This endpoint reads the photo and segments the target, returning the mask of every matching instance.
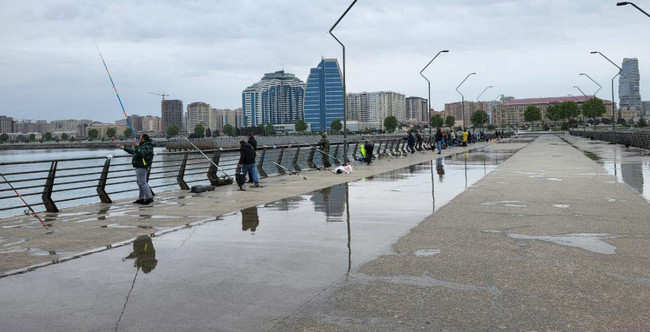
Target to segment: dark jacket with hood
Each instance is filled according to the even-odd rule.
[[[245,143],[240,145],[240,158],[238,164],[244,165],[251,164],[255,164],[255,151],[251,145],[247,143]]]
[[[154,155],[153,149],[155,145],[154,141],[149,140],[141,143],[137,146],[132,147],[124,147],[124,151],[132,155],[132,163],[133,167],[138,168],[147,168],[151,167]]]

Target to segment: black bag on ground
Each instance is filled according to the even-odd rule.
[[[211,185],[194,185],[196,186],[192,186],[190,191],[193,193],[199,193],[207,191],[214,191],[215,189],[215,187]]]
[[[211,180],[210,181],[212,186],[218,186],[231,185],[233,182],[232,178],[228,178],[224,177],[223,178],[219,178]]]

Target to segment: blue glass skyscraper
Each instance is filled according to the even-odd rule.
[[[311,125],[312,131],[326,130],[330,130],[332,121],[337,120],[343,120],[344,108],[344,101],[342,77],[337,59],[322,59],[316,68],[312,68],[307,79],[306,85],[304,105],[304,119],[306,123]]]

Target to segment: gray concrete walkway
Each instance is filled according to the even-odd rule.
[[[631,188],[607,173],[605,169],[559,137],[548,134],[531,143],[484,143],[469,146],[496,151],[524,147],[491,173],[424,220],[384,252],[343,276],[335,283],[314,293],[312,299],[297,305],[294,314],[276,318],[273,330],[321,331],[338,330],[567,330],[636,330],[650,330],[650,204]],[[282,176],[263,180],[264,187],[238,191],[234,185],[203,194],[183,192],[160,193],[152,206],[133,206],[130,201],[83,206],[46,216],[54,227],[49,231],[42,229],[34,218],[25,216],[0,220],[2,247],[0,273],[119,245],[141,234],[161,233],[210,220],[223,214],[426,161],[439,156],[429,152],[380,160],[370,166],[356,165],[352,174],[336,175],[329,172],[304,172],[305,180],[298,176]],[[589,141],[565,136],[572,145],[588,147]],[[206,316],[204,322],[203,329],[219,325]],[[462,152],[462,148],[446,149],[442,156]]]
[[[612,331],[650,331],[650,205],[628,186],[618,182],[600,166],[554,135],[538,139],[509,159],[497,169],[428,218],[392,246],[392,250],[365,264],[277,326],[276,330],[513,330]],[[587,144],[585,140],[568,137],[576,145]]]

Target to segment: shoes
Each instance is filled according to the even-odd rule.
[[[137,199],[139,200],[133,201],[133,204],[144,204],[142,203],[146,200],[142,199]]]
[[[441,152],[437,152],[437,154],[441,154]]]
[[[150,198],[145,200],[140,204],[145,205],[147,205],[155,201],[154,200],[153,198],[152,198]]]
[[[259,187],[260,186],[259,183],[255,183],[255,187]]]

